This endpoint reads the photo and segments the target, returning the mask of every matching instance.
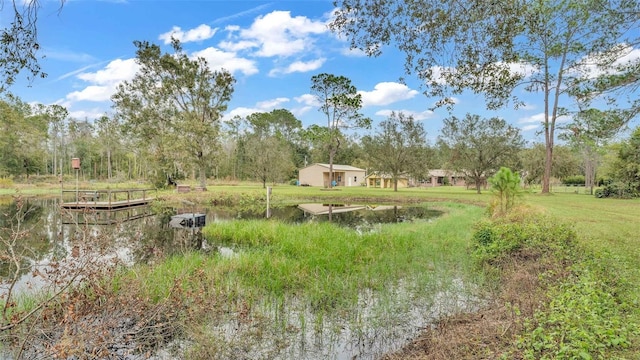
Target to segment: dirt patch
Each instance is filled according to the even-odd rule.
[[[524,320],[533,316],[535,310],[542,308],[548,301],[545,292],[549,277],[544,274],[555,274],[560,277],[564,272],[564,265],[542,253],[530,249],[513,253],[509,258],[494,266],[501,272],[497,288],[490,297],[494,300],[478,312],[452,315],[441,319],[415,339],[398,351],[384,356],[381,360],[412,359],[416,360],[427,359],[433,360],[446,359],[496,359],[509,350],[513,351],[516,338],[524,329]]]

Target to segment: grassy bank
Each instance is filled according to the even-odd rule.
[[[556,319],[572,324],[576,329],[582,329],[592,334],[597,334],[605,329],[626,326],[640,328],[640,250],[640,200],[598,199],[593,196],[565,194],[555,194],[551,196],[532,196],[528,198],[529,202],[543,209],[551,216],[572,225],[577,235],[582,260],[577,270],[577,281],[567,286],[567,291],[554,293],[555,304],[563,304],[563,315],[573,315],[565,318],[556,315]],[[622,344],[617,350],[606,354],[603,358],[640,359],[640,333],[636,330],[626,338],[614,339]],[[603,329],[590,327],[594,324],[592,318],[586,317],[581,319],[571,310],[578,307],[591,308],[592,313],[614,311],[621,311],[624,316],[624,324],[609,324],[605,322],[598,324]],[[576,292],[583,295],[577,297]],[[579,299],[574,302],[571,298]]]
[[[470,253],[484,273],[497,280],[492,302],[472,314],[458,314],[440,319],[433,330],[428,330],[400,351],[387,355],[386,360],[463,359],[635,359],[639,356],[637,305],[633,300],[636,291],[625,276],[617,272],[610,253],[594,251],[579,236],[571,225],[544,212],[526,207],[513,210],[506,216],[484,220],[476,225]]]

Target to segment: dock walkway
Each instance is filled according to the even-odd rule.
[[[98,210],[111,210],[136,207],[150,204],[156,198],[150,195],[151,192],[155,193],[156,189],[110,189],[108,190],[63,190],[61,207],[64,209],[75,210],[93,209]]]

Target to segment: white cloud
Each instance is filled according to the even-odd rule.
[[[544,113],[539,113],[534,115],[526,117],[520,118],[518,121],[519,124],[529,124],[533,123],[542,124],[544,121]]]
[[[136,63],[134,59],[117,59],[112,61],[103,69],[93,72],[84,72],[77,75],[77,78],[92,84],[79,91],[75,91],[67,94],[66,99],[73,101],[92,101],[97,102],[108,101],[115,91],[118,84],[123,81],[132,79],[135,75],[139,67]]]
[[[522,127],[522,131],[525,132],[537,129],[540,125],[538,125],[532,124],[534,125],[526,125]]]
[[[223,116],[223,121],[228,121],[237,116],[244,118],[256,112],[261,112],[257,109],[255,108],[239,107],[238,107],[231,110]]]
[[[223,41],[218,44],[218,45],[221,49],[229,51],[234,52],[240,51],[259,46],[258,45],[255,41],[242,40],[244,41],[233,42],[231,41]]]
[[[627,44],[619,44],[615,46],[608,52],[601,53],[585,57],[579,62],[574,74],[578,73],[583,76],[589,78],[595,78],[604,75],[620,73],[621,69],[632,64],[637,64],[640,60],[640,49],[631,47]],[[610,63],[607,67],[599,66],[598,63]]]
[[[363,106],[377,106],[386,105],[400,101],[411,99],[420,93],[418,91],[410,89],[406,85],[394,82],[382,82],[377,84],[376,84],[373,91],[358,91],[362,96]]]
[[[317,98],[314,95],[310,94],[303,94],[303,95],[296,97],[294,97],[294,100],[302,104],[307,106],[318,107],[321,105]]]
[[[284,69],[274,69],[270,71],[269,75],[274,76],[280,74],[288,74],[296,72],[307,72],[315,70],[319,68],[323,65],[327,58],[320,58],[315,60],[305,62],[303,61],[296,61],[292,63]]]
[[[69,113],[69,117],[80,120],[87,119],[97,119],[101,117],[107,113],[103,110],[105,109],[95,108],[91,108],[93,109],[82,110],[78,110],[70,111]]]
[[[79,79],[89,83],[89,85],[80,90],[67,94],[66,99],[70,101],[90,101],[97,102],[108,101],[115,92],[118,84],[123,81],[132,80],[140,67],[133,58],[129,59],[117,59],[110,62],[102,69],[95,72],[82,72],[75,76]],[[256,74],[258,70],[254,61],[242,58],[238,58],[235,53],[224,52],[211,47],[194,53],[193,55],[199,57],[206,59],[210,68],[215,70],[224,68],[232,73],[241,72],[246,75]]]
[[[432,76],[432,81],[440,85],[444,85],[446,84],[445,75],[451,74],[455,73],[455,69],[450,67],[433,66],[432,68],[431,66]]]
[[[108,101],[113,93],[115,92],[116,88],[115,84],[112,86],[107,86],[91,85],[86,87],[80,91],[75,91],[67,94],[67,99],[74,101],[90,101],[97,102]]]
[[[210,38],[214,36],[217,31],[217,28],[212,28],[208,25],[202,24],[197,27],[186,31],[184,31],[178,26],[174,26],[171,31],[164,33],[159,36],[159,39],[164,41],[164,44],[170,44],[172,40],[170,39],[175,38],[183,43],[199,41],[205,40]]]
[[[276,108],[280,107],[280,105],[284,103],[289,102],[289,99],[285,97],[279,97],[281,98],[277,98],[269,100],[259,102],[256,104],[257,108],[261,109],[265,109],[272,110]]]
[[[387,109],[381,110],[376,112],[375,115],[381,116],[388,117],[390,116],[392,112],[398,113],[402,113],[408,116],[412,116],[414,120],[419,121],[428,119],[434,117],[434,112],[430,110],[426,110],[421,112],[417,112],[412,110],[394,110]]]
[[[83,80],[101,85],[117,83],[123,80],[129,80],[133,78],[139,69],[139,66],[132,57],[131,59],[117,59],[110,62],[104,69],[91,73],[80,73],[77,77]]]
[[[290,110],[296,117],[299,117],[310,111],[314,109],[314,107],[310,106],[303,106],[301,107],[297,107]]]
[[[320,102],[318,100],[315,95],[309,94],[304,94],[293,99],[302,106],[292,108],[290,110],[295,116],[300,117],[305,114],[312,110],[318,110],[320,106]]]
[[[53,82],[57,81],[62,80],[69,77],[74,76],[78,74],[83,73],[92,68],[103,65],[105,63],[104,61],[99,63],[88,65],[83,67],[66,73],[57,77]]]
[[[70,108],[72,104],[69,100],[65,98],[61,98],[52,103],[54,104],[62,106],[68,109]]]
[[[239,31],[240,40],[254,42],[260,45],[256,55],[261,57],[288,56],[310,50],[313,46],[313,39],[312,35],[325,33],[329,31],[325,22],[315,21],[303,16],[291,17],[290,11],[274,11],[270,13],[256,18],[252,25],[247,29],[243,29]]]
[[[535,66],[531,64],[525,63],[509,63],[507,65],[512,75],[513,74],[519,74],[526,78],[530,77],[537,72],[538,72],[539,69]],[[505,64],[501,62],[497,64],[499,65],[503,65]]]
[[[196,57],[201,57],[206,60],[210,69],[217,70],[224,68],[233,74],[237,72],[241,72],[245,75],[252,75],[258,73],[258,69],[256,65],[255,61],[244,58],[238,57],[236,53],[232,52],[225,52],[213,47],[207,47],[209,48],[194,52],[192,55]]]
[[[255,107],[238,107],[231,110],[223,116],[223,121],[228,121],[237,116],[244,118],[247,116],[257,112],[268,112],[281,107],[280,105],[290,100],[287,98],[281,97],[278,98],[267,100],[256,103]]]
[[[522,128],[523,131],[529,131],[541,127],[544,123],[545,117],[544,113],[540,113],[530,116],[521,118],[516,122],[519,124],[526,124]],[[556,123],[565,123],[571,121],[571,116],[560,116],[556,119]]]
[[[365,57],[367,56],[365,52],[359,49],[353,49],[346,47],[340,51],[341,54],[348,57]]]

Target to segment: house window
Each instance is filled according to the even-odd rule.
[[[339,182],[341,182],[341,175],[338,175],[337,180]]]
[[[354,176],[354,183],[358,182],[357,181],[357,176]]]

